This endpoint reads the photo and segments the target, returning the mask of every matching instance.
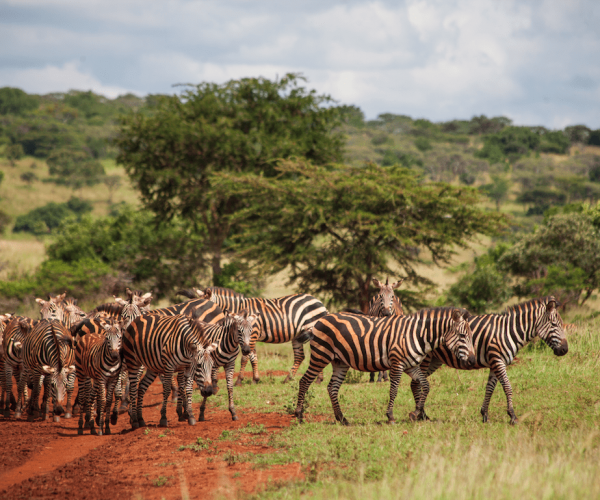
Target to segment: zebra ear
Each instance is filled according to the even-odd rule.
[[[198,298],[204,298],[204,293],[201,289],[193,288],[192,289],[193,291]]]
[[[43,365],[42,368],[43,371],[47,374],[51,375],[55,373],[55,368],[52,367],[47,365]]]
[[[75,365],[71,365],[65,368],[65,373],[68,374],[74,373],[76,371],[76,367]]]
[[[454,309],[452,313],[452,318],[454,322],[458,322],[462,320],[462,311],[459,309]]]
[[[403,283],[404,279],[400,279],[400,280],[393,284],[392,283],[392,288],[395,289],[396,289]]]
[[[127,304],[127,302],[123,299],[119,297],[114,296],[115,302],[116,303],[122,306],[128,305]]]
[[[383,286],[377,278],[373,278],[372,281],[375,286],[379,288],[382,288]]]
[[[21,331],[24,335],[27,335],[29,332],[31,328],[29,324],[25,321],[23,320],[19,322],[19,327]]]
[[[556,299],[555,301],[554,297],[551,297],[547,304],[547,311],[550,312],[556,308]]]
[[[464,320],[468,320],[471,316],[471,314],[468,310],[464,310],[463,316],[462,316]]]
[[[203,298],[206,300],[210,300],[212,296],[212,290],[209,288],[207,288],[203,293]]]
[[[45,300],[38,298],[35,299],[37,303],[41,306],[43,306],[46,302]]]

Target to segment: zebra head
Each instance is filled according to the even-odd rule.
[[[444,335],[445,344],[460,361],[468,366],[475,365],[475,353],[472,341],[472,332],[468,321],[470,314],[467,310],[455,309],[452,312],[451,326],[446,331]]]
[[[75,372],[75,365],[66,366],[61,369],[47,365],[43,365],[42,369],[46,377],[50,378],[50,384],[52,388],[53,394],[56,399],[57,403],[54,408],[54,413],[59,417],[64,411],[61,404],[65,396],[67,384],[67,379],[70,374]]]
[[[41,319],[56,320],[60,322],[64,322],[64,310],[61,306],[60,303],[64,297],[65,294],[53,297],[49,296],[49,300],[47,301],[36,297],[36,302],[40,305],[40,309]]]
[[[555,355],[562,356],[568,352],[568,345],[563,326],[563,322],[557,308],[557,300],[553,297],[549,297],[544,310],[536,325],[536,334],[545,341],[548,346],[552,349]]]
[[[379,288],[379,292],[370,304],[369,316],[382,317],[396,315],[404,315],[401,303],[395,296],[394,290],[400,286],[404,280],[402,279],[390,285],[388,277],[385,284],[383,284],[377,279],[373,277],[373,284]]]
[[[8,313],[4,315],[0,315],[0,345],[2,344],[3,340],[3,335],[6,328],[6,327],[11,320],[12,319],[12,315]]]
[[[253,332],[257,326],[256,320],[259,316],[251,314],[246,310],[244,308],[239,315],[233,315],[235,326],[237,329],[237,340],[243,355],[246,356],[250,354],[251,350],[250,343]]]
[[[207,397],[213,394],[212,375],[214,367],[214,354],[218,347],[218,343],[213,343],[205,348],[199,344],[196,362],[195,375],[195,379],[203,397]]]
[[[100,323],[105,335],[105,342],[114,361],[120,358],[120,354],[122,342],[122,322],[118,321],[113,318],[100,318]]]
[[[127,296],[127,300],[115,296],[115,302],[123,307],[122,308],[120,315],[124,322],[123,329],[126,329],[131,323],[135,319],[148,311],[148,307],[152,299],[152,293],[149,292],[143,295],[139,291],[133,292],[128,288],[126,290]]]
[[[77,305],[77,299],[70,297],[63,300],[59,305],[63,308],[64,322],[68,329],[69,328],[74,325],[82,321],[86,317],[86,313]]]

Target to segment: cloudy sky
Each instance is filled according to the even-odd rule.
[[[113,98],[128,91],[138,94],[176,92],[175,83],[221,82],[247,76],[275,77],[291,71],[304,73],[310,87],[329,94],[342,103],[359,105],[370,119],[385,111],[439,121],[482,114],[510,116],[516,123],[561,128],[570,124],[584,123],[593,128],[600,128],[600,1],[596,0],[407,0],[403,1],[251,0],[0,0],[0,86],[15,86],[34,93],[89,89]]]

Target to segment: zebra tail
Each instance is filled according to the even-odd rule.
[[[303,344],[313,339],[314,338],[313,327],[312,325],[308,327],[304,327],[302,331],[294,339],[302,344]]]

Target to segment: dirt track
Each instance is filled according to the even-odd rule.
[[[77,435],[78,417],[53,424],[51,419],[30,423],[23,419],[17,420],[0,418],[0,435],[2,446],[0,461],[0,499],[33,498],[64,498],[73,496],[79,499],[109,498],[113,499],[208,498],[219,497],[234,498],[239,491],[256,492],[269,480],[287,480],[302,477],[299,463],[272,467],[265,470],[253,470],[251,463],[227,463],[224,459],[227,454],[272,453],[277,451],[265,445],[267,435],[290,426],[291,417],[283,414],[262,414],[238,411],[239,421],[232,422],[229,412],[208,407],[205,422],[199,422],[193,427],[178,421],[174,406],[170,404],[168,409],[169,429],[158,428],[159,408],[162,397],[160,383],[154,383],[150,388],[145,399],[144,417],[149,427],[131,432],[128,415],[121,415],[110,436],[90,436],[88,429],[83,437]],[[219,439],[223,431],[243,428],[250,424],[263,424],[267,432],[258,436],[242,432],[234,439]],[[210,448],[197,451],[190,449],[179,450],[180,446],[196,444],[198,437],[210,441]]]

